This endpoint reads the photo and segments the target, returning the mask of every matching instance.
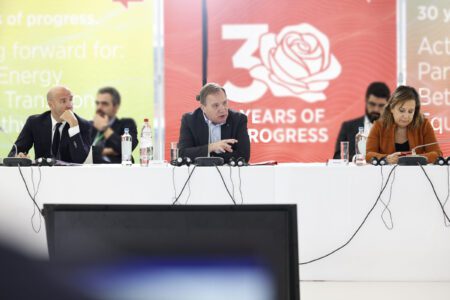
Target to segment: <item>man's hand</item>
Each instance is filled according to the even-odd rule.
[[[227,152],[233,152],[232,145],[238,142],[236,139],[226,139],[208,145],[208,151],[209,153],[214,152],[222,153]]]
[[[386,162],[387,160],[388,164],[397,164],[398,162],[399,157],[401,154],[401,152],[396,152],[391,154],[386,157]]]
[[[102,132],[106,130],[108,126],[109,122],[109,118],[107,115],[101,116],[100,114],[96,114],[93,119],[93,126],[98,130],[96,131]]]
[[[60,117],[62,120],[67,122],[70,126],[70,127],[74,127],[79,125],[77,120],[74,114],[71,110],[66,110]]]
[[[14,157],[21,158],[29,158],[29,155],[25,153],[19,152],[21,153],[19,153]]]

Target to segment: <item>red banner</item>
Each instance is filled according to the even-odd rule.
[[[336,138],[342,122],[363,115],[365,90],[372,81],[384,81],[393,89],[396,81],[396,10],[395,1],[323,1],[281,1],[267,0],[252,1],[230,0],[226,1],[207,1],[208,21],[208,81],[222,84],[227,92],[231,108],[244,112],[249,118],[249,133],[252,147],[251,160],[256,161],[273,159],[280,162],[301,161],[305,162],[322,161],[332,157]],[[168,143],[178,139],[180,120],[183,113],[194,110],[200,104],[194,99],[201,86],[202,49],[201,10],[201,1],[191,2],[180,0],[166,1],[165,12],[165,83],[166,115],[166,158],[168,154]]]

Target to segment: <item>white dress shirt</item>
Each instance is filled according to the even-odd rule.
[[[373,122],[372,124],[366,114],[364,121],[364,134],[367,138],[373,125]]]
[[[80,132],[80,130],[79,125],[78,125],[68,129],[69,138],[70,137],[72,137]],[[58,123],[51,114],[52,127],[51,138],[52,144],[53,142],[54,135],[56,128],[56,124]],[[66,121],[64,121],[59,128],[59,132],[61,137],[62,137],[62,131],[66,123]]]
[[[225,124],[226,123],[215,124],[211,121],[209,120],[205,114],[203,114],[206,122],[208,126],[208,132],[209,130],[208,136],[209,134],[209,139],[208,144],[214,143],[220,141],[221,139],[221,126]],[[218,154],[222,153],[222,152],[218,150],[214,152]]]

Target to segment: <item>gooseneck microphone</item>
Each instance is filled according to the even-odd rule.
[[[8,157],[4,158],[2,162],[4,166],[31,166],[32,164],[32,160],[28,158],[18,157],[17,158],[18,150],[17,145],[14,143],[11,144],[14,146],[15,152],[15,153],[14,157]],[[0,125],[0,132],[6,135],[7,131],[2,127]],[[8,137],[8,141],[11,142],[9,139]]]
[[[225,163],[222,157],[213,157],[210,155],[209,146],[211,143],[212,137],[211,130],[211,126],[212,122],[208,119],[207,118],[208,135],[207,156],[205,157],[199,157],[195,158],[194,163],[198,166],[221,166]]]
[[[426,157],[425,156],[416,154],[416,150],[425,147],[441,143],[442,142],[446,143],[450,142],[450,139],[444,139],[439,142],[427,143],[428,144],[419,145],[415,147],[411,150],[411,155],[403,156],[404,157],[399,157],[398,161],[398,165],[405,166],[409,166],[426,165],[428,162]]]

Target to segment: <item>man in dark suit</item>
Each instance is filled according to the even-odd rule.
[[[358,132],[360,127],[364,127],[364,133],[367,137],[373,124],[380,117],[390,95],[390,91],[387,85],[382,82],[372,82],[367,89],[365,99],[366,104],[365,107],[365,115],[358,118],[347,121],[342,124],[335,146],[334,159],[341,159],[340,143],[343,141],[349,141],[349,159],[351,160],[355,153],[355,137]]]
[[[247,163],[250,158],[250,142],[247,130],[247,118],[244,114],[228,109],[228,101],[225,90],[220,85],[213,83],[207,83],[201,90],[198,99],[200,102],[200,107],[193,112],[183,115],[181,122],[179,141],[179,151],[181,157],[188,157],[193,160],[197,157],[207,157],[208,153],[212,156],[218,156],[224,158],[224,162],[229,162],[230,158],[234,157],[236,159],[243,158]]]
[[[27,157],[29,151],[34,145],[35,158],[45,157],[46,158],[53,158],[67,162],[74,163],[84,163],[88,154],[91,141],[90,136],[91,127],[88,121],[85,120],[73,113],[73,96],[70,90],[62,86],[57,86],[50,89],[47,94],[47,100],[50,110],[39,115],[30,116],[27,120],[15,144],[17,148],[16,150],[14,146],[8,156]]]
[[[96,163],[121,163],[121,136],[124,132],[125,127],[129,129],[129,132],[132,137],[132,149],[134,150],[138,144],[136,123],[133,119],[127,118],[120,119],[116,116],[120,107],[121,97],[118,91],[112,87],[104,87],[98,91],[96,99],[96,114],[93,119],[92,124],[93,125],[92,136],[93,146],[92,144],[93,162]]]

